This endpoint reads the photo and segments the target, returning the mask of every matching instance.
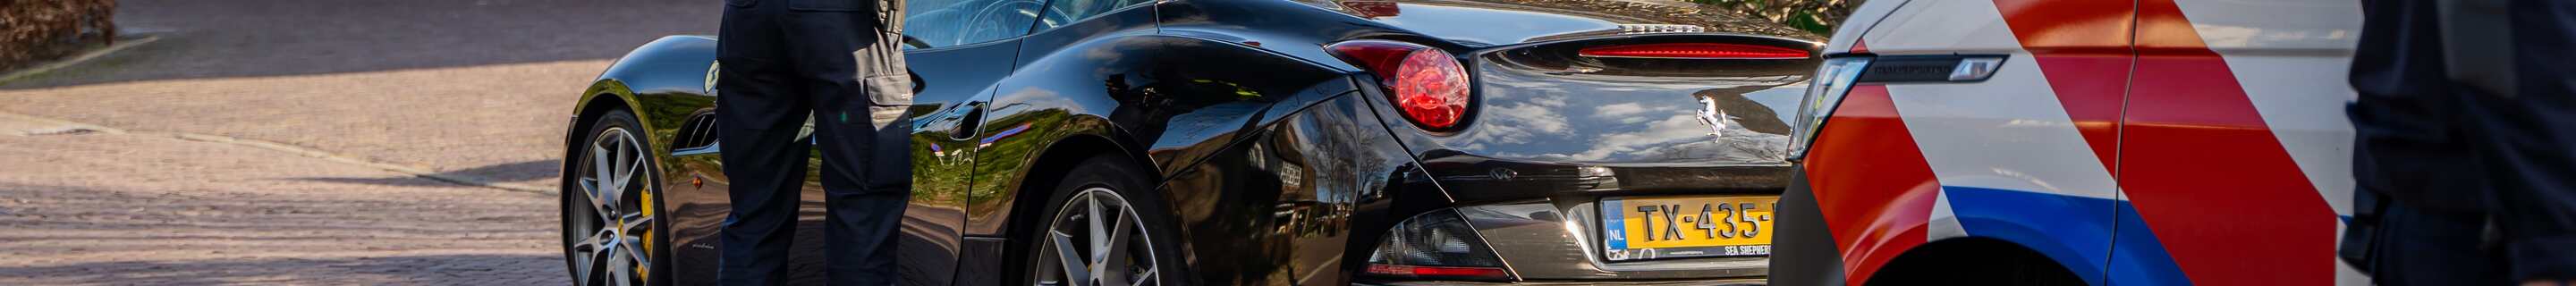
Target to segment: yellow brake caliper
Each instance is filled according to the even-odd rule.
[[[656,248],[654,234],[660,230],[656,227],[647,226],[648,230],[641,235],[643,248],[636,251],[642,251],[644,259],[652,259],[659,256],[652,251]],[[649,185],[641,194],[642,199],[639,203],[644,218],[655,218],[654,195]],[[650,268],[645,266],[652,261],[639,261],[634,267],[634,271],[640,277],[650,281]]]

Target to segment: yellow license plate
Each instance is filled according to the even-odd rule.
[[[1606,258],[1612,261],[1704,257],[1749,256],[1769,255],[1777,196],[1684,196],[1680,197],[1616,197],[1603,199],[1599,205],[1602,219],[1600,226]]]

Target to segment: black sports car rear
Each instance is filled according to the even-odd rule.
[[[1820,46],[1810,34],[1685,3],[1656,0],[1313,1],[1271,0],[914,0],[909,5],[906,52],[920,90],[906,120],[912,129],[914,185],[899,253],[908,285],[1139,284],[1701,283],[1758,278],[1765,273],[1771,202],[1786,185],[1787,110],[1794,110]],[[564,211],[568,265],[582,284],[710,283],[727,202],[713,125],[713,40],[676,35],[645,45],[613,65],[581,98],[567,141]],[[790,262],[805,282],[815,282],[820,257],[798,256]],[[820,220],[820,184],[809,184],[805,220]],[[819,241],[820,230],[802,230],[799,241]],[[818,244],[800,243],[796,253],[820,253]]]

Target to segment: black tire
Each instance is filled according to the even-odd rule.
[[[1978,238],[1960,238],[1934,242],[1921,246],[1892,260],[1864,284],[1869,286],[1936,285],[1968,285],[2065,286],[2089,285],[2082,278],[2044,255],[2001,240]]]
[[[560,180],[559,209],[566,269],[576,285],[592,285],[593,281],[585,281],[576,248],[577,243],[584,235],[580,229],[600,219],[590,217],[594,213],[584,210],[589,208],[583,185],[584,173],[589,172],[592,165],[583,161],[594,155],[594,149],[585,147],[595,143],[612,130],[623,130],[634,137],[633,143],[639,152],[633,157],[643,162],[634,171],[620,196],[626,198],[638,198],[635,211],[646,211],[650,218],[648,235],[641,235],[647,243],[643,246],[651,267],[636,276],[647,276],[639,282],[632,278],[627,279],[648,286],[670,285],[671,269],[669,223],[659,180],[660,174],[648,130],[642,129],[640,120],[630,112],[623,110],[611,110],[602,114],[584,130],[569,148],[563,165],[565,171]]]
[[[1175,221],[1161,196],[1148,181],[1152,174],[1133,164],[1126,158],[1113,155],[1098,155],[1073,165],[1050,187],[1031,190],[1047,190],[1050,195],[1041,211],[1028,217],[1030,222],[1021,226],[1021,235],[1014,238],[1018,261],[1016,269],[1020,275],[1007,282],[1022,285],[1036,285],[1046,278],[1044,266],[1062,265],[1044,262],[1058,257],[1046,254],[1054,222],[1067,219],[1066,213],[1077,195],[1093,193],[1093,190],[1103,189],[1119,198],[1132,210],[1152,255],[1155,282],[1148,285],[1194,285],[1192,271],[1186,271]]]

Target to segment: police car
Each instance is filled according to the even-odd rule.
[[[2358,0],[1877,0],[1862,5],[1832,38],[1800,110],[1792,145],[1800,174],[1781,200],[1771,276],[1773,285],[1951,284],[1964,285],[2283,285],[2368,284],[2366,277],[2335,258],[2340,231],[2351,211],[2353,132],[2343,108],[2356,97],[2345,78],[2362,21]]]

